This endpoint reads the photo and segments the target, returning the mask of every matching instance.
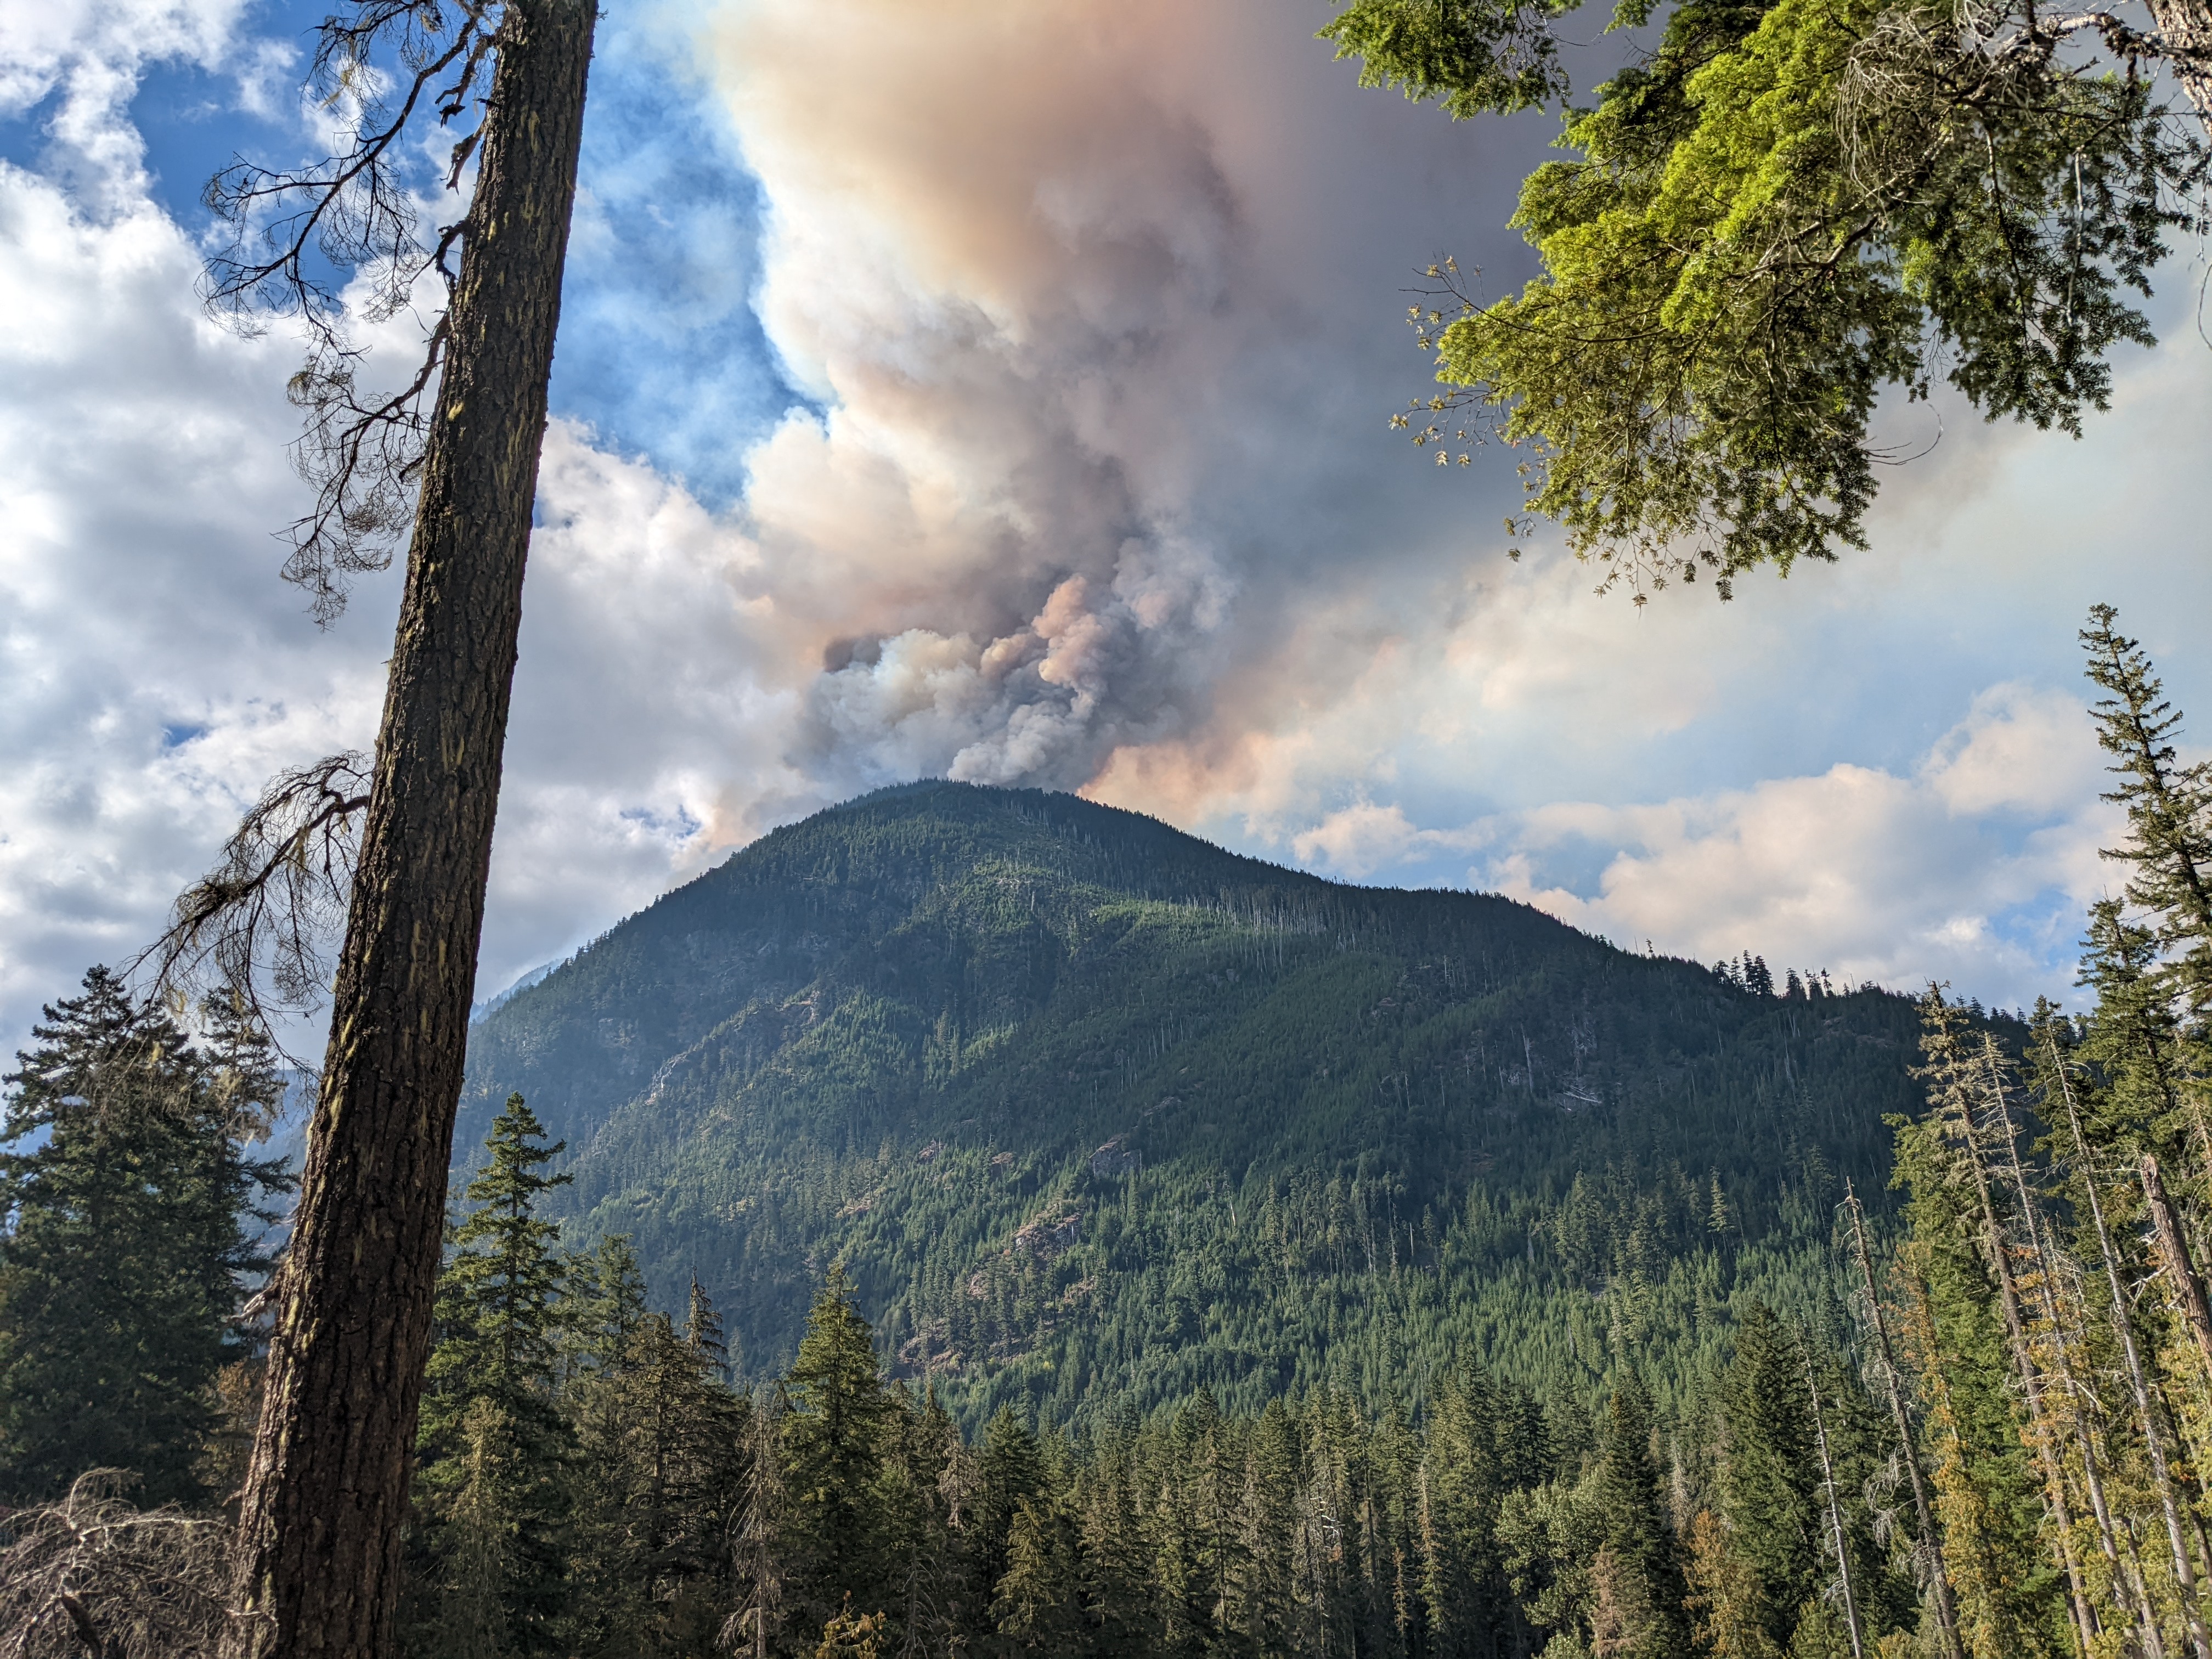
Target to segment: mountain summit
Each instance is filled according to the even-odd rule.
[[[491,1012],[473,1032],[459,1142],[472,1148],[507,1094],[519,1091],[571,1152],[571,1231],[629,1234],[664,1301],[696,1274],[728,1315],[739,1367],[758,1376],[787,1361],[814,1285],[842,1258],[896,1371],[933,1383],[964,1415],[1025,1400],[1051,1420],[1159,1404],[1206,1389],[1239,1406],[1322,1382],[1379,1401],[1464,1362],[1594,1397],[1615,1359],[1632,1348],[1663,1387],[1690,1374],[1741,1294],[1817,1311],[1827,1301],[1829,1212],[1846,1176],[1878,1195],[1887,1175],[1887,1112],[1911,1109],[1912,1007],[1893,994],[1755,992],[1695,963],[1626,952],[1502,896],[1349,887],[1232,854],[1146,817],[1059,794],[932,782],[883,790],[771,834],[628,921]]]

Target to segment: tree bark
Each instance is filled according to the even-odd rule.
[[[1837,1488],[1815,1374],[1809,1349],[1804,1354],[1818,1450],[1821,1466],[1849,1637],[1854,1659],[1865,1659],[1863,1639],[1848,1557],[1848,1542]]]
[[[2208,1634],[2199,1609],[2196,1575],[2181,1527],[2180,1511],[2146,1376],[2129,1319],[2127,1301],[2069,1080],[2054,1046],[2052,1058],[2067,1112],[2078,1162],[2077,1167],[2105,1267],[2115,1330],[2120,1340],[2155,1489],[2160,1498],[2191,1649],[2197,1659],[2212,1659],[2212,1634]]]
[[[1961,1659],[1953,1592],[1874,1276],[1864,1235],[1862,1206],[1847,1184],[1846,1206],[1851,1224],[1855,1247],[1893,1417],[1914,1497],[1920,1543],[1928,1553],[1943,1659]]]
[[[2023,1388],[2034,1449],[2044,1473],[2046,1498],[2057,1535],[2062,1564],[2067,1577],[2069,1610],[2085,1653],[2094,1652],[2097,1626],[2076,1551],[2063,1464],[2057,1455],[2056,1438],[2022,1314],[2008,1244],[1996,1210],[1969,1095],[1965,1096],[1960,1115],[1960,1130],[1982,1208],[1990,1261],[1997,1285],[2010,1348]],[[2001,1092],[1996,1100],[2000,1112],[2005,1110]],[[2010,1135],[2009,1114],[2004,1117]]]
[[[228,1659],[382,1659],[396,1606],[410,1458],[441,1255],[446,1193],[520,617],[520,603],[597,6],[590,0],[507,0],[451,319],[450,344],[431,428],[347,931],[334,988],[331,1036],[269,1358],[267,1395],[242,1499]]]
[[[2154,1156],[2147,1153],[2141,1158],[2139,1172],[2157,1242],[2172,1291],[2203,1364],[2208,1382],[2212,1382],[2212,1316],[2202,1280],[2197,1273]]]
[[[2094,1398],[2094,1385],[2075,1368],[2073,1353],[2087,1354],[2087,1310],[2077,1296],[2067,1296],[2063,1280],[2051,1297],[2051,1319],[2058,1337],[2057,1346],[2067,1386],[2068,1406],[2082,1462],[2084,1484],[2111,1578],[2116,1607],[2135,1622],[2145,1659],[2166,1659],[2156,1620],[2156,1610],[2148,1593],[2132,1533],[2129,1533],[2124,1553],[2100,1473],[2097,1428],[2081,1403],[2085,1395]],[[2057,1247],[2046,1228],[2045,1252],[2055,1260]]]

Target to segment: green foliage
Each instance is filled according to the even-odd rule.
[[[452,1235],[452,1249],[440,1279],[418,1438],[416,1488],[419,1589],[416,1649],[454,1659],[555,1650],[569,1592],[561,1545],[571,1495],[565,1471],[574,1445],[574,1425],[555,1400],[572,1266],[555,1248],[560,1228],[538,1213],[543,1195],[568,1179],[538,1173],[563,1147],[543,1145],[544,1131],[520,1095],[510,1097],[486,1141],[489,1159],[464,1194],[474,1207]],[[604,1319],[603,1303],[596,1297],[586,1306]]]
[[[452,1236],[422,1435],[406,1651],[421,1655],[944,1654],[1437,1659],[1709,1653],[1727,1659],[2071,1654],[2189,1650],[2212,1458],[2212,1323],[2201,1316],[2212,1148],[2187,862],[2212,834],[2146,664],[2101,614],[2091,641],[2135,819],[2129,896],[2095,908],[2083,976],[2096,1007],[2020,1026],[1930,991],[1920,1006],[1920,1111],[1893,1110],[1893,1170],[1874,1119],[1912,1101],[1907,1004],[1744,960],[1725,972],[1610,951],[1515,907],[1464,895],[1358,894],[1235,860],[1139,820],[1050,798],[945,788],[896,791],[787,832],[614,935],[487,1029],[473,1087],[542,1075],[586,1156],[548,1174],[562,1148],[517,1093],[505,1096]],[[1903,1427],[1858,1336],[1869,1310],[1831,1222],[1841,1182],[1893,1175],[1902,1211],[1869,1218]],[[157,1036],[110,1046],[175,1102],[193,1076],[250,1077],[250,1055],[210,1070]],[[21,1091],[58,1144],[93,1089],[57,1060]],[[92,998],[64,1009],[85,1030],[139,1031],[154,1016]],[[1899,1517],[1909,1462],[1933,1497],[1929,1535]],[[710,1282],[736,1285],[739,1390]],[[602,1226],[588,1254],[561,1247],[561,1204]]]
[[[1446,388],[1396,423],[1465,411],[1453,433],[1432,417],[1413,434],[1443,460],[1489,428],[1524,455],[1528,514],[1559,521],[1571,548],[1637,593],[1711,570],[1724,599],[1741,572],[1862,546],[1878,466],[1903,453],[1872,435],[1876,407],[1892,388],[1920,400],[1944,380],[1984,414],[2079,434],[2083,410],[2107,406],[2112,346],[2153,340],[2136,305],[2172,234],[2197,226],[2208,154],[2200,135],[2174,127],[2136,46],[2112,75],[2073,46],[2091,20],[2054,24],[2008,7],[1968,20],[1949,4],[1850,0],[1688,0],[1670,12],[1657,49],[1601,86],[1595,108],[1570,110],[1561,144],[1581,157],[1542,166],[1526,180],[1515,222],[1540,256],[1542,272],[1517,295],[1481,301],[1451,261],[1429,270],[1435,291],[1411,316]],[[1548,29],[1553,8],[1504,1],[1358,0],[1322,33],[1363,62],[1363,79],[1442,99],[1455,115],[1515,107],[1563,94]]]
[[[251,1026],[227,1011],[211,1010],[208,1037],[195,1044],[159,1007],[135,1001],[113,974],[94,967],[78,996],[49,1006],[9,1078],[0,1186],[0,1494],[31,1501],[59,1496],[77,1475],[103,1466],[134,1473],[137,1497],[155,1504],[210,1498],[203,1454],[218,1420],[217,1374],[251,1358],[251,1344],[235,1321],[248,1281],[270,1266],[258,1240],[275,1217],[260,1204],[291,1184],[276,1163],[247,1156],[247,1143],[264,1131],[283,1094],[265,1043]]]
[[[794,1363],[782,1386],[787,1406],[781,1419],[785,1498],[781,1547],[793,1566],[787,1580],[791,1617],[800,1629],[821,1629],[855,1595],[867,1606],[880,1603],[891,1589],[886,1571],[896,1513],[884,1499],[897,1407],[879,1377],[870,1328],[853,1308],[842,1267],[833,1266],[811,1313]]]
[[[2126,808],[2130,828],[2129,844],[2117,854],[2130,865],[2126,902],[2149,920],[2148,946],[2164,956],[2156,970],[2167,998],[2201,1020],[2212,1012],[2212,761],[2180,764],[2174,746],[2182,717],[2163,697],[2161,684],[2136,642],[2118,631],[2113,608],[2098,605],[2081,638],[2088,657],[2087,675],[2105,695],[2092,706],[2100,738],[2120,783],[2106,799]],[[2121,949],[2112,922],[2093,926],[2101,955]]]
[[[2094,710],[2130,819],[2126,895],[2093,905],[2081,979],[2095,1006],[2072,1020],[2039,1002],[2028,1034],[2026,1070],[1933,987],[1923,1002],[1929,1111],[1898,1121],[1897,1182],[1911,1194],[1893,1277],[1920,1422],[1912,1452],[1929,1473],[1960,1650],[1976,1656],[2094,1651],[2197,1651],[2207,1500],[2193,1474],[2211,1451],[2212,1333],[2202,1276],[2212,1150],[2203,1106],[2212,1062],[2197,986],[2212,928],[2194,888],[2212,832],[2212,793],[2173,754],[2180,716],[2163,703],[2148,663],[2101,605],[2082,637],[2102,698]],[[2169,1193],[2160,1188],[2150,1158],[2177,1172]]]
[[[1644,1659],[1683,1652],[1688,1644],[1689,1631],[1685,1609],[1687,1591],[1680,1559],[1680,1547],[1664,1504],[1660,1471],[1650,1456],[1651,1402],[1631,1372],[1623,1378],[1607,1405],[1606,1430],[1591,1481],[1591,1501],[1601,1543],[1595,1560],[1604,1645],[1610,1651]]]
[[[1337,46],[1337,56],[1361,59],[1361,85],[1401,87],[1409,100],[1438,99],[1455,118],[1486,112],[1508,112],[1547,103],[1567,90],[1549,23],[1575,9],[1580,0],[1352,0],[1320,34]]]
[[[1902,999],[1802,980],[1795,995],[1765,994],[1690,963],[1622,952],[1497,897],[1349,889],[1226,854],[1150,821],[1064,797],[934,784],[884,793],[775,833],[622,927],[476,1028],[466,1108],[475,1123],[516,1089],[581,1152],[554,1204],[580,1229],[631,1237],[656,1297],[679,1303],[695,1272],[728,1314],[739,1375],[763,1382],[787,1365],[823,1261],[841,1261],[902,1382],[936,1390],[972,1432],[1005,1405],[1038,1424],[1096,1426],[1212,1391],[1223,1410],[1256,1414],[1273,1398],[1329,1388],[1381,1410],[1425,1408],[1464,1362],[1596,1406],[1626,1353],[1668,1405],[1723,1346],[1729,1307],[1747,1297],[1809,1308],[1843,1178],[1881,1192],[1889,1152],[1879,1115],[1911,1106],[1911,1010]]]
[[[700,1307],[683,1335],[665,1314],[646,1314],[611,1365],[568,1389],[568,1403],[576,1422],[581,1468],[573,1537],[574,1645],[587,1652],[669,1656],[712,1654],[723,1618],[716,1596],[727,1577],[726,1540],[742,1505],[750,1402],[724,1387],[710,1340],[711,1307]]]

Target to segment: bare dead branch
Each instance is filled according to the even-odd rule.
[[[227,1522],[168,1509],[139,1512],[119,1498],[126,1477],[117,1470],[99,1470],[80,1476],[60,1502],[0,1513],[0,1659],[197,1659],[213,1655],[227,1620]]]
[[[134,975],[149,967],[155,989],[197,1000],[216,994],[248,1010],[264,1030],[279,1030],[286,1018],[319,1009],[330,976],[330,951],[343,926],[351,886],[362,814],[368,803],[370,762],[357,751],[347,751],[277,775],[225,844],[215,868],[179,897],[162,935],[129,965]]]
[[[210,179],[202,199],[231,233],[228,245],[207,262],[201,292],[211,313],[246,334],[261,333],[273,318],[297,319],[307,333],[307,360],[288,389],[306,420],[292,455],[295,470],[315,490],[315,506],[285,532],[293,549],[282,574],[307,589],[315,621],[325,626],[343,609],[350,576],[386,568],[408,531],[428,424],[427,401],[440,378],[447,338],[443,307],[426,332],[422,360],[400,392],[364,395],[356,380],[364,354],[348,332],[347,285],[366,282],[360,314],[371,323],[386,321],[410,306],[419,279],[435,270],[451,293],[450,255],[465,222],[443,226],[426,246],[405,170],[412,156],[401,138],[420,110],[433,109],[440,125],[459,127],[444,185],[456,192],[476,146],[503,11],[495,0],[356,0],[349,15],[328,18],[320,28],[307,88],[320,106],[339,115],[343,147],[319,163],[282,171],[238,160]]]

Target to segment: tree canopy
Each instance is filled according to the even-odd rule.
[[[1597,88],[1594,106],[1567,105],[1560,147],[1576,154],[1528,177],[1513,222],[1540,255],[1541,271],[1516,295],[1486,298],[1455,259],[1429,268],[1430,292],[1411,317],[1443,388],[1395,419],[1445,465],[1492,436],[1522,453],[1523,512],[1506,522],[1516,538],[1546,518],[1561,526],[1571,549],[1636,596],[1707,573],[1724,599],[1743,572],[1863,547],[1881,469],[1926,447],[1926,434],[1892,440],[1874,425],[1886,395],[1922,402],[1945,382],[1984,415],[2080,434],[2085,413],[2108,406],[2112,346],[2154,341],[2142,298],[2172,236],[2203,224],[2207,151],[2201,121],[2179,120],[2155,71],[2172,68],[2204,118],[2212,105],[2198,71],[2212,15],[2201,0],[2165,0],[2144,29],[2107,10],[2057,16],[2010,0],[1686,0],[1668,12],[1657,44]],[[1554,27],[1577,0],[1352,0],[1322,33],[1374,83],[1439,101],[1456,118],[1565,101],[1571,96]],[[1613,27],[1644,24],[1650,0],[1620,0]]]
[[[248,1153],[283,1096],[264,1042],[250,1024],[222,1013],[197,1043],[158,1005],[136,1001],[114,974],[94,967],[78,995],[48,1006],[9,1085],[0,1152],[0,1498],[57,1498],[90,1468],[130,1469],[136,1497],[164,1503],[213,1498],[204,1449],[218,1417],[217,1373],[247,1359],[252,1345],[237,1319],[249,1279],[268,1270],[262,1237],[275,1216],[266,1201],[291,1185],[278,1163]]]

